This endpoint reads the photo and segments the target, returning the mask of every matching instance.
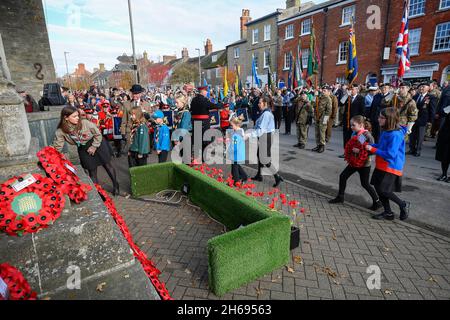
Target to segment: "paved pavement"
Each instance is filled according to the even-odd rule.
[[[332,206],[328,204],[329,196],[295,183],[287,182],[281,185],[281,191],[289,196],[289,200],[298,200],[307,212],[295,223],[300,229],[301,246],[293,251],[290,264],[226,295],[221,299],[257,299],[270,300],[334,299],[450,299],[450,239],[407,223],[371,220],[370,213],[363,208],[350,204]],[[161,279],[165,282],[174,299],[219,299],[207,290],[207,261],[206,244],[208,239],[223,232],[223,228],[211,220],[204,214],[185,204],[177,208],[164,205],[146,203],[118,196],[115,201],[119,211],[123,214],[137,242],[162,271]],[[382,273],[380,290],[368,290],[366,283],[371,274],[366,272],[369,266],[378,266]],[[129,181],[125,159],[116,162],[122,186]],[[269,191],[273,183],[272,178],[266,178],[264,183],[257,184],[258,191]],[[269,204],[272,199],[264,198],[259,200]],[[101,174],[103,182],[108,180]],[[153,155],[150,162],[156,162]],[[247,168],[250,174],[255,172]],[[289,214],[285,208],[284,213]]]

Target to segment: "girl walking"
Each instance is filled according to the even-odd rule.
[[[367,152],[363,149],[365,144],[374,144],[374,139],[370,132],[370,124],[366,122],[363,116],[356,116],[351,119],[352,138],[346,146],[345,151],[346,153],[345,158],[348,163],[348,165],[340,175],[339,184],[339,192],[337,197],[329,202],[330,204],[344,203],[345,192],[347,181],[357,171],[360,177],[361,186],[368,192],[372,199],[373,204],[369,209],[375,211],[382,207],[381,203],[375,190],[370,184],[369,181],[371,169],[371,160]]]
[[[119,195],[119,185],[116,176],[116,171],[111,162],[112,154],[112,150],[110,146],[102,136],[97,126],[91,122],[85,119],[81,119],[79,111],[76,107],[67,106],[62,109],[60,120],[53,144],[53,146],[57,151],[61,152],[65,142],[77,146],[81,165],[84,169],[88,171],[90,177],[94,183],[98,183],[97,170],[98,166],[103,166],[113,183],[113,196]]]
[[[229,158],[232,162],[231,168],[232,176],[234,183],[240,182],[242,183],[248,180],[248,176],[240,164],[245,162],[245,154],[246,150],[245,145],[245,139],[244,130],[241,128],[242,124],[242,120],[237,117],[235,117],[230,121],[232,129],[230,143],[228,147],[229,153]]]
[[[149,130],[147,125],[147,121],[140,107],[133,107],[131,111],[130,115],[132,122],[132,127],[130,136],[131,142],[128,154],[128,160],[130,168],[139,166],[143,166],[147,164],[148,155],[150,151],[150,147]]]
[[[384,213],[373,216],[374,219],[381,220],[394,220],[395,218],[390,206],[390,200],[398,205],[400,209],[400,220],[406,220],[409,215],[410,203],[401,200],[394,192],[402,192],[402,182],[403,170],[405,163],[405,140],[407,128],[399,125],[400,120],[398,111],[394,108],[386,108],[381,111],[378,121],[382,131],[378,144],[367,145],[365,149],[376,156],[376,168],[372,177],[371,183],[375,188],[379,196],[384,209]]]

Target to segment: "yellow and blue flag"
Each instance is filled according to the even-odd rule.
[[[354,30],[353,20],[352,19],[352,24],[350,30],[349,46],[348,51],[348,58],[347,75],[347,79],[351,85],[354,82],[358,75],[358,62],[356,44],[356,38]]]

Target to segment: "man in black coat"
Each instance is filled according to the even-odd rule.
[[[359,115],[364,116],[365,114],[365,101],[364,97],[359,94],[359,89],[358,85],[352,85],[351,90],[351,94],[344,105],[343,129],[343,135],[344,149],[347,142],[351,139],[352,133],[352,128],[351,130],[350,120],[355,116]]]
[[[210,129],[210,110],[221,109],[220,107],[212,103],[207,97],[207,87],[199,87],[198,89],[199,93],[192,100],[190,109],[193,133],[192,136],[192,143],[195,147],[195,137],[199,135],[202,142],[202,153],[209,144],[208,142],[203,141],[203,136],[206,131]],[[201,131],[196,129],[196,123],[201,125]],[[199,150],[194,150],[194,155],[198,155],[197,154]]]
[[[424,140],[426,129],[427,123],[430,123],[434,120],[438,102],[437,97],[429,94],[430,87],[429,82],[425,82],[420,85],[419,92],[414,98],[415,99],[418,111],[418,118],[415,123],[413,127],[410,142],[410,151],[407,153],[420,158],[422,146]]]

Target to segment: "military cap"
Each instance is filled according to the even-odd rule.
[[[389,87],[391,87],[391,84],[389,83],[384,83],[380,85],[380,88],[388,86]]]
[[[197,90],[199,91],[203,91],[208,89],[208,87],[206,86],[200,86],[202,87],[198,87]]]
[[[411,83],[409,82],[403,81],[399,83],[399,87],[406,86],[407,87],[411,87]]]
[[[430,86],[430,81],[424,81],[420,83],[420,86]]]
[[[324,90],[332,90],[331,86],[330,86],[326,84],[324,85],[323,85],[321,89]]]

